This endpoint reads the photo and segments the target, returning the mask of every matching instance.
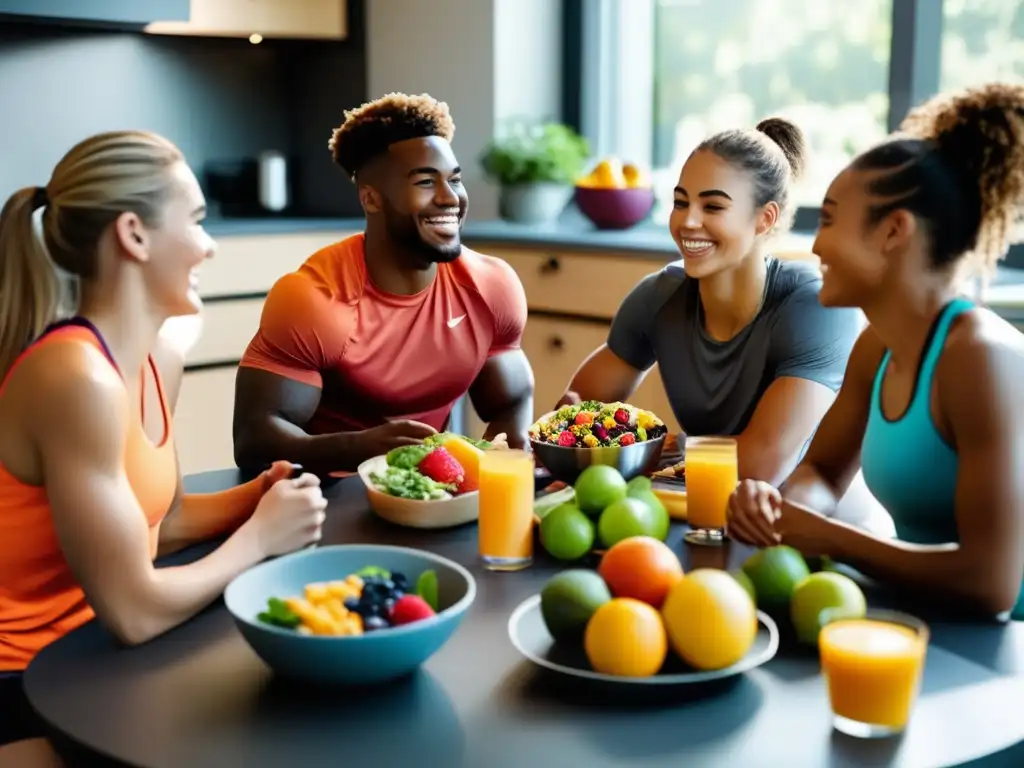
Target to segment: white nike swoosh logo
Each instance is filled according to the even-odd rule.
[[[454,328],[459,325],[466,315],[464,314],[454,318],[450,318],[447,322],[448,328]]]

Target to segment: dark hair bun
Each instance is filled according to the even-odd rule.
[[[760,121],[756,126],[756,130],[764,134],[781,148],[790,165],[794,178],[799,178],[805,169],[807,157],[807,149],[804,135],[800,128],[788,120],[778,117],[770,117]]]

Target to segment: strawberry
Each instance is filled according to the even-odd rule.
[[[615,411],[614,416],[615,421],[620,424],[628,424],[630,420],[630,416],[627,410],[620,408]]]
[[[479,490],[479,485],[478,481],[470,479],[467,475],[462,482],[456,487],[456,493],[461,494]]]
[[[574,447],[576,444],[576,436],[570,431],[567,430],[560,433],[558,440],[558,445],[564,447]]]
[[[620,437],[619,442],[619,446],[626,446],[634,444],[636,440],[635,436],[631,433],[625,433]]]
[[[426,601],[418,595],[406,594],[396,601],[390,611],[390,620],[393,626],[399,626],[428,618],[435,615],[434,611]]]
[[[455,458],[444,448],[438,447],[426,455],[420,462],[417,468],[420,473],[441,484],[455,486],[462,484],[465,478],[465,471]]]

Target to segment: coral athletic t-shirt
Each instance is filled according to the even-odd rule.
[[[442,430],[455,402],[465,394],[490,357],[519,348],[527,314],[525,293],[516,273],[506,262],[464,248],[454,262],[438,265],[436,277],[427,288],[414,295],[394,295],[381,291],[370,281],[365,262],[364,235],[360,233],[315,252],[299,269],[280,278],[268,294],[257,331],[239,365],[262,370],[322,389],[320,404],[305,431],[314,434],[366,429],[394,419],[413,419]]]

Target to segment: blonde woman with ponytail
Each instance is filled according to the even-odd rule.
[[[265,558],[298,549],[318,540],[326,506],[316,476],[291,477],[292,465],[280,461],[252,482],[216,495],[183,495],[174,445],[172,416],[183,360],[160,332],[169,318],[196,316],[202,307],[196,291],[199,268],[213,253],[213,243],[201,224],[206,207],[198,182],[173,143],[145,132],[111,132],[85,139],[59,161],[47,185],[15,191],[0,213],[0,708],[0,745],[42,735],[21,690],[20,674],[39,649],[96,616],[125,644],[140,644],[189,619],[221,594],[232,577]],[[211,555],[189,565],[156,569],[153,558],[199,541],[231,534]],[[78,314],[60,320],[62,293],[56,266],[78,278]],[[40,209],[41,243],[32,218]]]

